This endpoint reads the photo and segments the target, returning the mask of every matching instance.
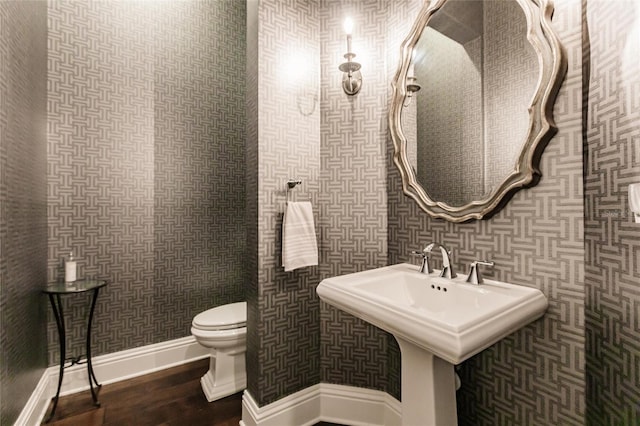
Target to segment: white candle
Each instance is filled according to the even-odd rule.
[[[347,35],[347,53],[351,53],[351,36],[353,28],[353,22],[350,18],[346,18],[344,22],[344,28],[345,32]]]

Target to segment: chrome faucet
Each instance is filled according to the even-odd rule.
[[[422,262],[420,267],[419,272],[425,274],[429,274],[433,272],[433,270],[430,264],[431,253],[426,251],[428,250],[426,248],[421,251],[412,251],[412,254],[418,255],[422,257]]]
[[[433,270],[430,264],[431,254],[432,250],[437,247],[440,248],[443,260],[443,267],[440,276],[451,279],[457,276],[453,268],[451,261],[451,252],[443,245],[435,242],[426,246],[421,252],[413,251],[414,254],[421,255],[423,259],[420,271],[422,273],[428,274],[434,271]]]
[[[439,247],[442,255],[442,261],[443,263],[442,270],[439,276],[451,279],[456,277],[457,275],[454,270],[451,261],[451,256],[452,252],[443,245],[439,243],[430,243],[424,250],[430,253],[435,247]]]
[[[483,283],[483,278],[479,268],[480,265],[492,267],[496,264],[492,261],[475,261],[470,264],[470,269],[469,274],[466,281],[472,284],[478,285]]]

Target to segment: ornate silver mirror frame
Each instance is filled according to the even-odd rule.
[[[437,12],[448,0],[426,0],[409,34],[401,46],[400,64],[392,82],[392,95],[389,116],[389,126],[395,149],[394,162],[400,171],[404,193],[415,200],[421,208],[431,216],[457,222],[486,218],[498,211],[521,188],[534,186],[539,181],[541,174],[538,167],[541,155],[549,141],[557,131],[553,117],[553,106],[567,68],[566,59],[561,45],[551,26],[551,20],[554,9],[552,0],[516,0],[525,13],[527,24],[527,38],[536,53],[540,70],[536,88],[528,108],[530,120],[527,135],[513,170],[503,179],[502,183],[483,199],[475,200],[461,206],[452,206],[444,202],[432,199],[418,181],[407,157],[407,139],[402,127],[402,117],[403,105],[407,96],[407,77],[412,58],[413,50],[433,14]]]

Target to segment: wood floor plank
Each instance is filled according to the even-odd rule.
[[[209,359],[198,361],[127,380],[103,386],[100,390],[98,396],[101,404],[99,408],[93,405],[90,390],[60,398],[55,417],[47,426],[238,426],[242,413],[242,396],[241,392],[211,403],[207,402],[200,385],[200,377],[208,371]],[[322,422],[317,425],[341,426]]]
[[[97,409],[86,412],[68,417],[57,421],[51,422],[47,425],[52,426],[104,426],[104,408],[97,408]]]
[[[89,390],[60,398],[54,419],[47,425],[54,426],[121,426],[125,425],[146,426],[199,426],[237,426],[241,419],[241,392],[208,404],[200,385],[200,378],[208,371],[209,359],[204,359],[191,363],[116,383],[102,386],[99,393],[100,408],[93,406]]]

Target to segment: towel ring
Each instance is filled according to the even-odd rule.
[[[295,186],[303,184],[301,180],[297,180],[289,179],[287,182],[288,188],[289,190],[295,188]]]
[[[293,201],[292,191],[297,185],[301,185],[302,181],[298,179],[297,180],[293,179],[289,179],[287,182],[287,194],[286,201],[289,202]]]

